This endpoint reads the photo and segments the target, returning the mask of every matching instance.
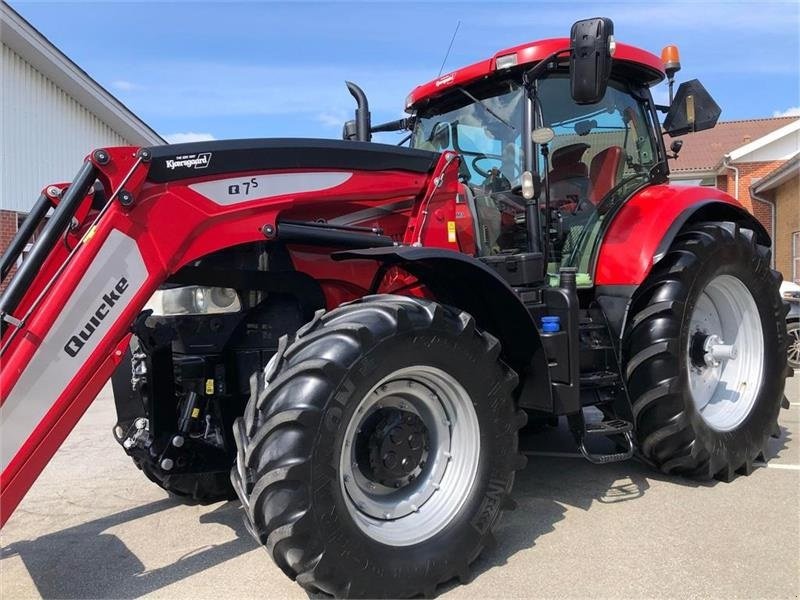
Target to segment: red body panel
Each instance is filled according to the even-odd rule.
[[[406,102],[406,109],[409,110],[422,101],[436,96],[454,86],[460,86],[495,73],[497,57],[516,54],[516,65],[530,64],[541,61],[553,53],[570,47],[569,38],[553,38],[525,44],[499,51],[492,57],[443,75],[432,81],[416,87],[409,95]],[[617,42],[613,60],[633,63],[640,68],[644,81],[650,85],[656,84],[664,79],[665,75],[660,58],[644,50]]]
[[[717,200],[743,209],[735,199],[715,188],[656,185],[641,190],[628,200],[615,217],[602,241],[596,264],[595,281],[596,285],[638,285],[645,279],[653,264],[653,258],[660,243],[675,220],[684,210],[697,203],[706,200]]]
[[[114,370],[128,342],[130,324],[157,287],[166,278],[191,261],[226,247],[265,240],[262,226],[278,224],[279,218],[306,221],[344,219],[347,224],[377,226],[396,239],[416,239],[427,245],[458,249],[457,238],[448,235],[448,222],[454,221],[458,161],[442,157],[429,175],[402,171],[346,171],[351,174],[341,183],[326,188],[265,197],[257,195],[225,204],[200,194],[188,186],[234,177],[273,176],[282,171],[265,171],[192,178],[164,184],[145,183],[147,164],[136,165],[135,148],[110,149],[111,164],[97,166],[106,190],[118,190],[125,176],[132,173],[124,188],[133,193],[136,202],[128,209],[115,200],[94,228],[87,227],[97,212],[83,211],[82,242],[71,257],[63,244],[52,252],[15,312],[18,317],[30,312],[21,329],[9,328],[3,335],[0,377],[0,402],[7,410],[5,423],[21,419],[13,409],[32,403],[45,411],[32,429],[0,475],[0,525],[5,521]],[[52,354],[62,360],[66,354],[60,347],[67,340],[53,327],[62,312],[67,313],[70,299],[86,292],[90,270],[105,264],[104,277],[118,265],[108,252],[112,237],[133,250],[119,260],[120,274],[131,264],[143,273],[117,307],[121,312],[108,319],[92,350],[75,358],[69,377],[52,397],[36,398],[17,392],[10,409],[6,403],[23,375],[29,384],[32,373],[25,373],[34,359]],[[296,267],[321,281],[329,308],[367,293],[378,266],[372,261],[334,262],[325,248],[289,246]],[[393,273],[380,289],[403,289],[422,295],[426,292],[401,273]],[[46,288],[48,280],[65,264],[53,286]],[[49,363],[45,363],[41,373],[32,374],[46,380]],[[85,320],[92,316],[95,305],[88,305]],[[34,301],[45,290],[40,303]]]

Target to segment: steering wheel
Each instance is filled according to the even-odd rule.
[[[477,163],[482,160],[492,160],[501,163],[502,161],[501,157],[490,156],[483,154],[478,154],[474,156],[471,162],[472,168],[480,175],[485,178],[488,178],[490,175],[490,171],[486,171],[479,167]],[[515,164],[514,167],[513,177],[517,177],[520,174],[518,165]]]
[[[498,162],[502,162],[502,159],[498,157],[494,157],[483,154],[478,154],[472,159],[471,164],[472,168],[480,175],[485,178],[487,178],[490,176],[490,172],[484,170],[478,166],[477,162],[484,160],[493,160]]]

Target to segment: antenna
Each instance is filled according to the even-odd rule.
[[[456,36],[460,26],[460,19],[456,26],[449,45],[445,55],[437,77],[441,75],[445,65],[447,59],[451,50]]]

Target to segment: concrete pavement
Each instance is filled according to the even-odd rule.
[[[732,483],[700,484],[663,476],[634,461],[597,467],[575,456],[574,446],[565,431],[523,440],[530,457],[528,467],[519,474],[514,496],[520,507],[503,517],[498,533],[498,547],[477,560],[473,582],[465,586],[450,585],[441,590],[442,597],[467,598],[798,598],[800,589],[800,376],[787,380],[791,409],[781,411],[781,438],[772,441],[770,462],[747,477],[739,477]],[[238,503],[228,502],[205,506],[185,506],[171,499],[141,474],[112,439],[113,407],[109,386],[96,400],[0,534],[0,596],[4,598],[124,598],[140,596],[159,598],[308,598],[301,588],[286,578],[244,531]]]

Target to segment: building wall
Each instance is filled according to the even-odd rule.
[[[734,164],[739,170],[738,200],[765,226],[770,235],[774,235],[773,226],[771,219],[771,206],[751,198],[749,189],[751,185],[783,164],[783,160],[776,161],[741,163]],[[732,196],[736,197],[735,173],[730,169],[726,169],[724,174],[717,176],[717,187]]]
[[[0,63],[0,153],[0,209],[25,213],[29,211],[44,186],[49,183],[72,180],[86,155],[96,147],[127,145],[127,141],[106,124],[58,87],[7,46],[3,44]],[[0,247],[5,247],[4,240],[0,240]]]
[[[0,61],[0,173],[0,253],[5,250],[16,232],[18,214],[24,215],[31,209],[43,187],[50,183],[71,181],[79,169],[85,156],[98,147],[129,145],[125,139],[43,75],[6,45],[2,45]],[[0,292],[6,286],[0,284]]]
[[[0,210],[0,253],[5,250],[15,234],[17,230],[17,213],[12,211]],[[11,269],[8,278],[0,283],[0,293],[4,292],[8,282],[16,271],[16,267]]]
[[[775,258],[775,268],[782,272],[785,280],[790,280],[792,276],[792,233],[800,231],[800,176],[795,176],[779,186],[774,195],[776,207]],[[800,284],[800,273],[797,272],[796,283]]]

